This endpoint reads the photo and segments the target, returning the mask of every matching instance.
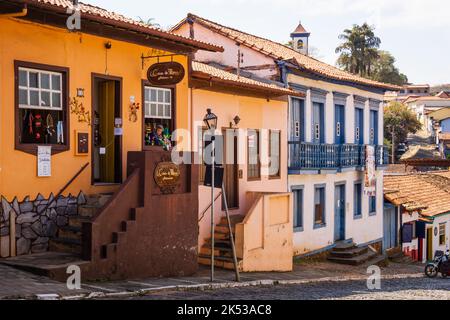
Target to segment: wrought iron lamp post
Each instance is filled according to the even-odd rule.
[[[217,120],[218,120],[217,116],[213,113],[211,109],[207,109],[207,113],[203,120],[206,125],[211,132],[212,130],[211,141],[212,152],[211,155],[211,282],[215,281],[214,280],[214,254],[215,250],[214,231],[215,227],[214,220],[214,200],[215,176],[214,178],[215,170],[215,136],[214,134],[217,127]]]

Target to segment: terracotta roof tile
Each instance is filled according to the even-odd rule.
[[[296,51],[291,48],[271,40],[253,35],[228,27],[219,24],[189,13],[188,17],[205,26],[233,40],[271,57],[275,59],[291,61],[295,63],[300,67],[312,72],[332,79],[345,81],[384,89],[397,91],[403,88],[391,84],[383,83],[363,78],[322,62],[311,57],[302,54]],[[170,30],[174,31],[176,30],[185,22],[185,19]]]
[[[418,207],[423,208],[421,214],[430,217],[450,212],[450,172],[438,172],[434,173],[418,174],[396,175],[385,175],[384,180],[385,198],[398,205],[402,204],[407,208],[413,209]]]
[[[231,83],[237,84],[241,86],[256,87],[268,90],[281,95],[299,95],[299,93],[293,90],[286,88],[281,87],[274,84],[271,84],[240,76],[239,77],[235,74],[231,73],[210,65],[195,61],[193,61],[192,64],[193,77],[196,78],[196,74],[200,73],[206,75],[214,80],[214,78],[225,81]]]
[[[163,30],[154,26],[150,26],[139,21],[126,17],[123,15],[92,5],[79,2],[77,7],[82,15],[84,14],[108,20],[113,23],[120,23],[132,29],[138,28],[140,32],[148,32],[149,34],[170,40],[177,41],[184,44],[201,49],[213,51],[223,51],[223,47],[216,46],[200,40],[196,40]],[[34,5],[49,9],[74,9],[73,1],[67,0],[27,0],[23,1],[15,0],[11,0],[20,3],[26,3],[30,5]]]

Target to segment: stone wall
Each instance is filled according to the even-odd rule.
[[[67,196],[60,196],[55,200],[53,193],[46,199],[40,194],[33,200],[26,196],[21,203],[16,197],[10,202],[1,196],[0,217],[0,257],[8,257],[14,254],[14,247],[16,255],[21,255],[44,252],[48,250],[49,240],[57,235],[58,229],[68,225],[69,217],[78,215],[78,207],[86,203],[86,197],[81,191],[76,197],[70,194]],[[10,246],[12,241],[15,241],[15,245]]]

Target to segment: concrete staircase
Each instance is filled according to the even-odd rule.
[[[222,217],[220,221],[215,228],[214,265],[217,267],[230,270],[234,270],[233,253],[227,219],[226,217]],[[211,238],[208,238],[200,249],[200,253],[198,259],[199,264],[211,266],[212,247],[211,242]],[[235,235],[235,226],[244,220],[245,216],[241,215],[230,216],[233,235]],[[238,268],[242,270],[242,261],[238,258]]]
[[[368,247],[370,246],[362,246],[358,247],[353,241],[344,241],[342,242],[338,242],[335,247],[331,250],[328,260],[336,263],[350,265],[360,265],[365,263],[375,258],[379,255]]]
[[[112,196],[112,194],[97,194],[86,197],[87,203],[84,205],[79,207],[77,216],[70,217],[68,225],[59,229],[58,233],[56,238],[50,240],[49,245],[49,251],[54,252],[75,254],[81,256],[82,252],[82,223],[91,219],[106,203]]]

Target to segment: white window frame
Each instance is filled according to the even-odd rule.
[[[144,89],[145,90],[144,95],[144,117],[148,119],[172,119],[172,102],[173,98],[171,89],[163,88],[159,87],[145,86]],[[156,101],[151,101],[151,91],[156,89]],[[151,106],[152,104],[156,105],[156,114],[154,115],[151,114]],[[159,92],[163,92],[163,102],[158,101],[158,96]],[[163,116],[158,115],[158,110],[159,106],[163,106]],[[167,92],[169,93],[170,101],[164,101]],[[149,100],[146,100],[145,97],[148,89],[148,94]],[[166,107],[169,111],[169,116],[166,116]],[[149,113],[146,113],[148,109]]]
[[[18,93],[20,96],[20,90],[27,90],[27,95],[28,103],[27,105],[19,103],[19,108],[22,109],[52,110],[55,111],[63,111],[63,85],[62,81],[63,77],[63,73],[49,71],[38,69],[19,67],[18,70],[18,75],[19,79],[18,84]],[[38,92],[39,96],[39,101],[42,101],[41,96],[41,92],[48,92],[50,96],[50,106],[41,106],[31,105],[30,93],[31,91]],[[30,87],[30,73],[38,73],[38,88]],[[49,89],[45,89],[41,87],[41,74],[45,74],[49,76]],[[27,86],[20,85],[20,74],[21,70],[27,72]],[[53,93],[58,93],[60,96],[59,107],[53,107]],[[52,76],[55,75],[59,76],[59,90],[52,88],[53,84]]]

